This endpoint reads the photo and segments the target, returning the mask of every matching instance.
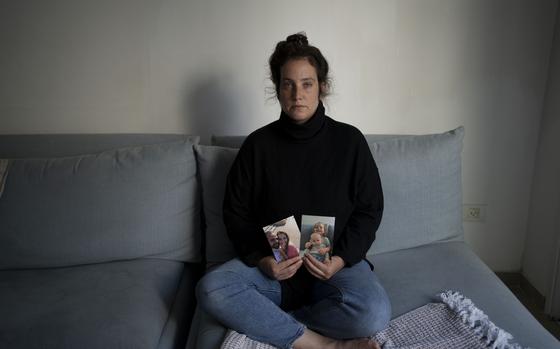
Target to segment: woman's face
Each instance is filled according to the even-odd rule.
[[[320,88],[317,76],[316,70],[309,62],[306,58],[289,60],[282,66],[278,98],[283,112],[289,116],[292,121],[298,124],[304,123],[312,117],[318,107],[319,101]]]
[[[288,236],[285,234],[278,234],[278,238],[279,244],[281,248],[285,248],[288,244]]]

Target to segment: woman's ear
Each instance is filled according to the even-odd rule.
[[[320,96],[325,96],[328,92],[328,88],[326,82],[322,82],[321,84],[320,82]]]

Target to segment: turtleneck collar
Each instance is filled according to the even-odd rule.
[[[316,135],[322,128],[326,120],[325,109],[321,101],[320,100],[318,106],[312,117],[303,124],[297,124],[293,122],[289,116],[282,111],[279,120],[279,128],[292,139],[302,141],[310,139]]]

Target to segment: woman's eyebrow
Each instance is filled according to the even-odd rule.
[[[308,77],[304,78],[298,80],[300,81],[306,82],[308,81],[312,81],[312,82],[316,81],[316,79],[312,77]],[[291,82],[298,81],[297,79],[295,80],[287,78],[283,78],[282,81],[285,82]]]

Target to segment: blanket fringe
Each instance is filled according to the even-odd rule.
[[[495,325],[482,310],[476,307],[472,301],[458,292],[448,290],[438,295],[442,300],[451,310],[455,311],[465,324],[469,326],[480,339],[484,341],[490,349],[524,349],[518,343],[509,342],[514,338],[511,334]]]

